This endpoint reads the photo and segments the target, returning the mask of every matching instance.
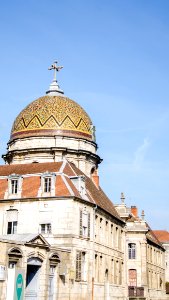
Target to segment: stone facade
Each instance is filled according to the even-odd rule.
[[[54,267],[55,273],[59,272],[58,266],[60,262],[60,257],[66,257],[64,252],[55,248],[51,249],[49,245],[46,241],[41,235],[25,234],[20,235],[16,234],[17,235],[5,236],[7,235],[0,236],[0,247],[1,251],[0,266],[4,268],[4,274],[1,274],[0,283],[0,300],[5,300],[3,299],[9,300],[13,299],[13,295],[16,291],[16,284],[17,280],[16,276],[17,272],[21,273],[23,276],[22,294],[20,299],[33,299],[36,293],[33,294],[31,290],[29,290],[28,286],[30,267],[33,266],[37,269],[35,273],[38,277],[39,285],[36,290],[40,299],[49,299],[49,289],[46,287],[49,286],[51,268]]]
[[[55,275],[55,279],[54,290],[57,286],[56,296],[55,294],[49,298],[50,290],[49,280],[50,276],[49,256],[45,257],[42,264],[45,265],[45,259],[48,259],[48,271],[44,284],[48,294],[43,295],[37,292],[39,299],[60,299],[68,300],[72,298],[76,300],[93,299],[97,300],[104,299],[115,299],[124,300],[127,296],[126,281],[124,275],[125,262],[124,223],[119,216],[110,201],[92,179],[85,177],[80,177],[81,171],[72,164],[64,161],[56,163],[19,165],[4,166],[0,167],[0,183],[2,187],[0,205],[0,235],[13,237],[17,233],[18,237],[30,233],[35,235],[42,234],[45,239],[50,246],[50,251],[55,250],[60,260],[57,265],[58,271]],[[56,176],[52,194],[43,192],[43,183],[45,176]],[[11,192],[11,185],[4,182],[13,180],[12,173],[15,178],[22,178],[19,186],[19,193],[16,198]],[[43,278],[43,269],[40,269],[40,274]],[[26,263],[24,269],[26,274],[27,267]],[[6,266],[10,263],[7,259]],[[27,290],[27,286],[25,286],[25,294]],[[15,175],[20,172],[18,177]],[[32,174],[29,174],[31,169]],[[25,257],[25,262],[28,261]]]
[[[144,219],[144,213],[142,213],[142,217],[140,218],[137,213],[137,208],[135,207],[128,208],[124,202],[124,198],[122,193],[122,203],[115,206],[121,217],[125,220],[126,224],[125,230],[126,232],[126,272],[129,295],[133,296],[141,297],[145,299],[167,299],[165,288],[165,263],[164,259],[165,255],[165,251],[161,244],[148,225]]]
[[[78,138],[55,136],[49,137],[28,137],[20,139],[10,142],[8,146],[8,150],[7,154],[3,156],[6,162],[9,162],[13,164],[37,163],[52,162],[56,162],[65,159],[72,162],[88,176],[90,177],[92,171],[101,161],[100,157],[96,154],[97,146],[95,142],[90,141]]]
[[[155,230],[152,232],[154,232],[165,249],[165,273],[166,289],[168,295],[169,293],[169,232],[165,230]]]

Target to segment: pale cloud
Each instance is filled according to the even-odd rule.
[[[145,138],[143,142],[137,149],[135,152],[134,156],[133,167],[135,171],[139,171],[141,168],[144,161],[144,159],[150,145],[150,141],[149,138]]]

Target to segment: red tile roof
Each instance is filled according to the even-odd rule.
[[[41,183],[40,182],[40,178],[39,176],[37,177],[30,177],[24,178],[22,185],[22,192],[21,197],[26,198],[33,198],[37,197],[38,193],[38,189],[39,189]]]
[[[70,165],[77,175],[84,175],[86,179],[86,187],[93,200],[94,203],[98,206],[106,211],[115,217],[120,220],[122,220],[116,210],[113,204],[109,198],[106,195],[101,188],[102,187],[97,188],[96,186],[89,177],[85,176],[86,175],[73,164],[71,163]]]
[[[8,183],[7,179],[0,179],[0,199],[4,198],[4,195],[6,191],[8,188]]]
[[[53,162],[49,163],[40,163],[22,164],[3,165],[0,166],[0,176],[8,176],[12,174],[22,175],[29,174],[41,173],[48,172],[59,172],[60,168],[61,167],[63,162]]]
[[[165,242],[169,242],[169,232],[165,230],[153,230],[154,233],[160,241],[161,243]]]
[[[147,234],[146,235],[147,239],[151,242],[154,243],[159,246],[164,250],[163,246],[162,246],[161,242],[156,235],[149,225],[146,223],[148,230]]]
[[[42,174],[46,172],[51,172],[56,173],[55,197],[63,196],[65,197],[69,196],[73,196],[78,198],[82,198],[79,192],[74,185],[71,180],[71,176],[78,176],[82,175],[85,177],[86,189],[86,196],[82,199],[96,205],[123,223],[125,222],[120,218],[113,204],[100,187],[98,189],[91,179],[88,177],[72,163],[65,162],[61,162],[41,163],[24,164],[16,165],[8,165],[0,166],[0,199],[4,199],[5,193],[8,187],[8,181],[7,183],[8,176],[12,174],[23,175],[22,192],[21,198],[34,198],[38,197],[38,191],[40,187],[41,183],[41,178],[39,174]],[[1,178],[5,176],[7,178]],[[33,174],[33,176],[30,175]]]
[[[55,186],[56,192],[56,196],[69,196],[71,195],[64,181],[63,180],[62,176],[60,175],[58,175],[56,179],[56,188]]]

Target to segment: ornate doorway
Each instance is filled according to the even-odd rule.
[[[42,261],[38,258],[33,257],[33,258],[28,259],[27,266],[26,282],[25,299],[25,300],[29,299],[30,300],[37,300],[38,298],[38,289],[39,283],[38,285],[39,280],[39,276],[40,270],[42,263]]]

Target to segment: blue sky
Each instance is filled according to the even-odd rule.
[[[4,154],[13,121],[19,112],[29,103],[45,93],[53,76],[47,69],[56,58],[64,68],[58,75],[58,81],[65,94],[82,105],[91,117],[96,128],[97,142],[99,146],[98,154],[104,159],[100,167],[100,181],[103,188],[114,203],[120,202],[120,193],[124,191],[127,205],[137,205],[140,213],[144,209],[147,220],[154,229],[169,229],[168,221],[169,215],[168,205],[169,199],[168,185],[169,179],[169,67],[169,1],[151,0],[107,0],[103,1],[97,0],[73,1],[65,0],[17,1],[1,2],[0,18],[1,38],[0,72],[1,92],[0,126],[1,130],[0,143],[0,152]]]

